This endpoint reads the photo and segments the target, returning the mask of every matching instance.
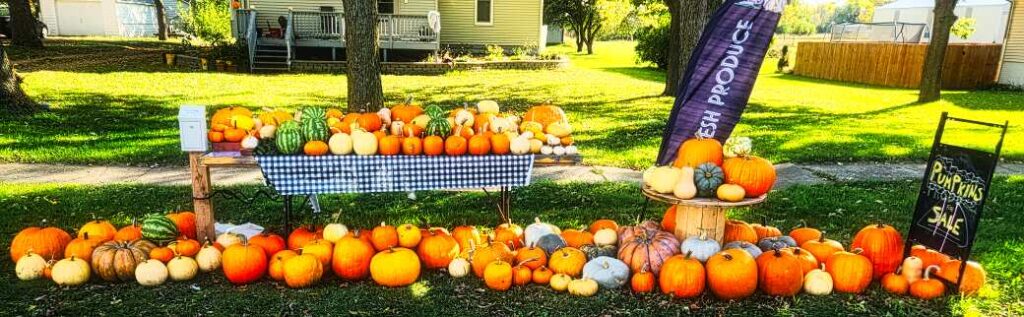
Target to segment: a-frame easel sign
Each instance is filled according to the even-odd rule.
[[[1008,121],[1001,124],[996,124],[949,116],[945,111],[941,117],[927,164],[906,241],[905,253],[909,253],[912,245],[922,245],[961,261],[959,279],[955,282],[959,286],[978,231],[978,227],[1008,125]],[[948,120],[1002,130],[992,152],[943,143],[942,138]]]

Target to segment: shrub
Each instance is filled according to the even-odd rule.
[[[228,0],[196,0],[190,5],[184,4],[180,5],[180,17],[179,28],[184,32],[194,37],[210,43],[225,42],[231,38],[231,15]]]
[[[636,48],[637,60],[641,62],[647,62],[655,64],[659,69],[666,69],[668,61],[669,37],[669,28],[667,23],[663,23],[641,28],[636,35],[637,44]]]
[[[504,50],[501,46],[497,45],[486,45],[486,54],[485,58],[488,60],[503,60],[505,56]]]

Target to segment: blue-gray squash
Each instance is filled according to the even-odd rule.
[[[723,250],[734,249],[741,249],[745,251],[749,254],[755,259],[762,253],[761,249],[757,246],[751,243],[744,241],[735,241],[727,243],[723,246]]]
[[[583,279],[587,278],[595,280],[602,288],[608,288],[612,289],[620,287],[626,283],[629,279],[630,268],[620,260],[610,257],[604,256],[600,256],[586,263],[583,268]]]
[[[695,169],[694,176],[694,182],[697,188],[699,198],[700,197],[714,197],[717,189],[724,181],[724,173],[722,169],[712,163],[705,163],[700,165]]]
[[[560,235],[551,233],[542,236],[537,240],[535,245],[540,248],[544,250],[549,256],[559,249],[567,246],[566,242]]]
[[[773,237],[766,237],[762,239],[758,242],[758,247],[763,251],[768,251],[776,249],[781,249],[789,247],[797,247],[796,241],[792,238],[788,236],[775,236]]]

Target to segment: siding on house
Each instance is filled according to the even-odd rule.
[[[403,15],[412,15],[425,16],[430,11],[437,11],[438,9],[436,0],[396,0],[396,13]],[[444,17],[442,13],[442,21]]]
[[[257,11],[258,27],[266,29],[269,24],[273,28],[281,27],[277,22],[278,16],[287,16],[290,8],[295,11],[311,11],[315,12],[320,11],[321,7],[328,6],[333,7],[335,12],[343,12],[343,6],[342,1],[338,0],[249,0],[249,5]],[[396,13],[410,15],[426,15],[428,11],[437,10],[436,0],[395,0]]]
[[[541,24],[543,5],[543,0],[492,0],[493,12],[491,25],[476,25],[476,0],[437,0],[439,10],[441,14],[441,25],[440,40],[442,45],[483,45],[492,44],[508,46],[521,46],[525,45],[537,47],[544,45]]]
[[[1000,73],[1000,83],[1019,86],[1024,86],[1024,4],[1022,0],[1017,0],[1013,3],[1006,41],[1004,44],[1002,67]]]
[[[133,2],[121,1],[116,4],[118,17],[121,23],[120,35],[128,37],[137,37],[152,36],[157,33],[156,8],[154,4],[143,2]]]

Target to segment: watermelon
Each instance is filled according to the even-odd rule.
[[[167,242],[176,239],[179,235],[179,234],[176,224],[169,218],[163,215],[155,214],[146,217],[142,222],[142,236],[146,239],[158,242]]]
[[[307,141],[326,141],[330,134],[326,121],[326,111],[322,108],[308,107],[301,110],[301,128],[303,137]]]
[[[298,125],[295,121],[288,121],[281,125],[276,132],[275,139],[275,144],[279,152],[283,154],[296,154],[300,152],[304,143],[303,135]]]

